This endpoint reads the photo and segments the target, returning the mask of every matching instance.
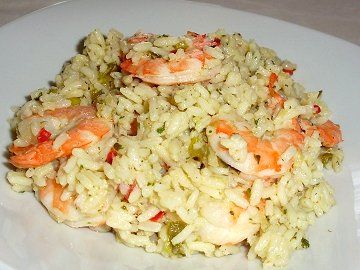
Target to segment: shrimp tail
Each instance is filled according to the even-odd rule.
[[[53,141],[48,141],[35,146],[27,147],[27,149],[21,152],[22,151],[17,150],[14,156],[10,156],[10,163],[18,168],[26,168],[37,167],[41,165],[45,164],[61,156],[61,152],[52,150]]]

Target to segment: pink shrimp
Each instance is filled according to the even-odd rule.
[[[291,147],[295,150],[303,145],[304,135],[294,129],[282,129],[275,131],[273,139],[261,139],[255,136],[244,123],[237,121],[235,123],[226,119],[218,119],[213,121],[210,127],[215,128],[215,132],[208,133],[209,142],[211,147],[215,152],[217,156],[232,167],[240,171],[245,174],[263,178],[270,177],[277,177],[283,174],[292,166],[294,151],[289,153],[290,158],[281,156]],[[232,154],[231,150],[222,145],[223,139],[231,139],[234,135],[239,136],[241,141],[245,141],[242,158],[237,158],[236,154]]]
[[[251,224],[248,211],[237,206],[232,203],[228,203],[224,201],[213,200],[202,206],[200,210],[200,216],[204,218],[200,222],[198,230],[201,241],[212,243],[216,245],[237,244],[256,233],[259,229],[259,224]]]
[[[62,222],[72,227],[95,227],[96,230],[101,230],[105,225],[106,219],[105,214],[107,210],[110,206],[116,194],[115,188],[108,188],[104,202],[103,206],[92,214],[86,214],[79,210],[76,203],[76,195],[71,196],[67,199],[62,199],[63,192],[65,191],[66,186],[64,187],[56,182],[53,178],[46,181],[46,186],[40,188],[38,192],[38,197],[39,201],[43,204],[53,218],[58,222]]]
[[[179,59],[168,60],[163,58],[158,58],[152,59],[146,56],[139,60],[139,62],[135,63],[130,59],[123,59],[120,65],[121,69],[146,82],[158,85],[171,85],[183,83],[192,83],[204,81],[211,79],[214,76],[220,71],[220,66],[210,69],[205,68],[205,63],[207,59],[212,59],[213,57],[204,52],[204,46],[214,46],[221,43],[206,39],[206,35],[198,35],[196,36],[191,36],[193,43],[191,47],[186,49],[183,57]],[[132,42],[133,38],[129,40]]]
[[[268,107],[272,110],[274,114],[277,114],[281,108],[282,109],[284,106],[284,102],[287,100],[282,96],[278,93],[278,92],[274,90],[275,85],[276,81],[277,83],[278,77],[275,73],[271,73],[271,74],[269,77],[269,81],[268,86],[269,94],[272,98],[273,99],[269,102]]]
[[[329,120],[328,119],[325,123],[318,125],[313,125],[310,121],[306,120],[300,119],[300,124],[303,129],[304,129],[306,134],[310,136],[312,135],[314,131],[318,131],[323,146],[328,147],[333,147],[343,141],[342,137],[342,133],[339,125],[336,124]]]
[[[54,147],[55,138],[51,138],[47,141],[41,142],[35,145],[30,145],[26,147],[19,147],[12,145],[9,150],[14,154],[10,158],[10,163],[16,167],[21,168],[25,168],[38,167],[61,157],[69,156],[74,148],[84,148],[91,143],[99,140],[110,130],[109,123],[103,119],[95,118],[95,109],[91,107],[85,107],[79,106],[77,107],[73,107],[46,112],[46,115],[48,115],[59,118],[66,118],[70,120],[75,121],[76,125],[67,131],[67,138],[61,146],[57,148]]]

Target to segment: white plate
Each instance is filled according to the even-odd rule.
[[[295,78],[310,90],[324,89],[324,98],[334,113],[332,118],[341,124],[344,136],[345,161],[343,171],[339,174],[330,173],[328,177],[336,191],[337,205],[327,214],[319,219],[309,232],[311,248],[294,253],[287,269],[359,269],[359,241],[354,213],[354,190],[352,179],[358,178],[360,183],[360,108],[359,104],[360,98],[360,47],[318,32],[270,18],[211,5],[179,1],[99,1],[91,0],[64,3],[33,13],[5,26],[0,29],[0,75],[1,80],[0,119],[2,127],[0,134],[1,148],[4,152],[1,158],[0,205],[0,267],[22,269],[188,269],[260,269],[259,261],[249,262],[241,255],[210,259],[203,256],[173,260],[146,253],[140,249],[129,248],[115,242],[113,235],[96,233],[86,229],[73,229],[61,224],[56,224],[31,194],[15,194],[4,179],[7,170],[5,148],[10,142],[10,134],[6,119],[11,116],[10,105],[23,104],[25,96],[32,90],[44,86],[55,77],[64,62],[74,55],[77,43],[95,27],[105,32],[112,27],[129,34],[139,29],[156,33],[182,34],[190,29],[197,32],[209,32],[223,27],[229,32],[241,32],[246,39],[254,38],[259,44],[275,49],[281,58],[287,58],[299,64]]]

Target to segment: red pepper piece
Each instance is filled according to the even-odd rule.
[[[112,164],[113,160],[117,155],[117,154],[116,150],[112,148],[107,155],[106,160],[107,163]]]
[[[283,72],[290,74],[288,75],[293,75],[293,74],[295,70],[294,68],[294,70],[290,69],[283,69]]]
[[[128,194],[125,194],[124,198],[127,202],[129,198],[136,185],[136,184],[135,180],[129,187],[129,189],[127,193]]]
[[[42,143],[48,141],[50,138],[52,134],[44,128],[41,128],[41,129],[38,134],[37,139],[38,143]]]
[[[151,221],[156,222],[157,222],[162,219],[165,214],[165,212],[161,211],[159,212],[155,215],[155,216],[150,219]]]
[[[275,84],[278,79],[278,77],[275,73],[271,73],[270,77],[269,78],[269,82],[268,87],[271,92]]]
[[[212,47],[216,47],[220,46],[221,42],[222,41],[218,38],[214,38],[213,42],[212,40],[211,43],[208,45]]]
[[[317,114],[321,112],[321,107],[319,105],[315,104],[313,105],[314,111],[314,113]]]

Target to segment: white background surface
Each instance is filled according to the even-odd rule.
[[[204,2],[217,4],[222,6],[264,15],[280,19],[314,29],[339,37],[356,44],[360,45],[360,0],[193,0],[197,2]],[[61,1],[57,0],[0,0],[0,26],[3,24],[32,11]]]
[[[1,75],[0,123],[5,123],[10,114],[10,105],[23,103],[25,95],[33,89],[46,85],[59,71],[63,63],[75,53],[77,42],[96,26],[105,31],[111,27],[120,29],[129,35],[140,28],[151,32],[181,34],[190,28],[198,32],[212,31],[218,27],[224,27],[230,32],[234,31],[241,32],[246,39],[253,38],[260,44],[275,49],[281,58],[288,58],[299,65],[294,78],[310,90],[324,89],[324,98],[334,113],[334,121],[341,124],[344,135],[343,147],[346,155],[343,171],[339,174],[329,173],[328,178],[335,190],[337,205],[326,215],[319,219],[309,232],[311,248],[295,252],[287,269],[297,270],[304,269],[351,270],[360,268],[359,259],[359,240],[356,234],[352,180],[360,175],[360,127],[356,121],[360,113],[359,101],[360,97],[359,85],[360,47],[323,34],[275,20],[236,11],[178,1],[167,4],[143,0],[143,4],[129,3],[125,6],[121,6],[119,1],[109,1],[108,6],[94,0],[69,3],[32,15],[0,29]],[[209,259],[199,256],[181,260],[169,260],[153,254],[147,254],[141,250],[128,248],[116,243],[112,234],[98,234],[85,229],[73,229],[53,221],[31,194],[17,194],[11,191],[6,181],[0,181],[0,260],[20,269],[166,269],[259,269],[259,262],[247,262],[241,255],[218,259]],[[10,142],[8,129],[4,128],[0,132],[0,148],[4,150]],[[0,166],[0,173],[2,180],[7,170],[6,166]],[[154,7],[162,16],[154,16],[152,11]],[[6,156],[0,156],[1,164],[6,162]],[[59,18],[67,18],[59,24]]]

